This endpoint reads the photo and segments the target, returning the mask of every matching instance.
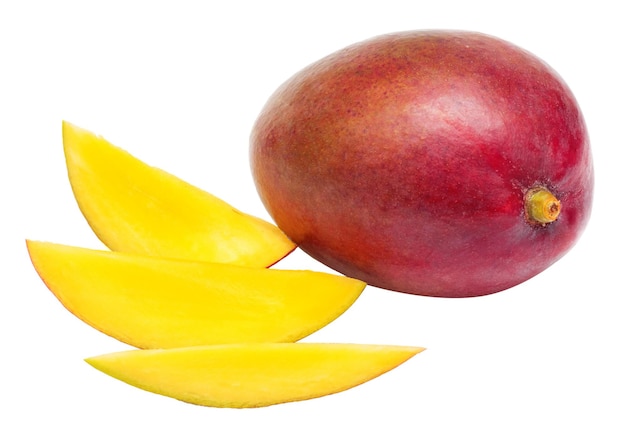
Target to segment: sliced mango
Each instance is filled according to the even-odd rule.
[[[265,406],[320,397],[349,389],[374,378],[398,366],[424,349],[420,347],[352,344],[320,344],[312,343],[278,344],[263,343],[259,344],[238,344],[195,347],[165,350],[134,350],[103,355],[86,359],[86,362],[102,372],[138,388],[187,402],[206,406],[240,408]]]
[[[103,251],[29,240],[27,246],[34,267],[46,285],[67,309],[89,325],[121,341],[139,348],[168,348],[223,343],[277,341],[297,341],[324,326],[342,314],[358,298],[366,283],[350,278],[321,272],[243,267],[234,265],[163,259],[117,252]]]
[[[292,251],[296,247],[276,226],[256,217],[240,212],[222,200],[160,169],[150,166],[97,135],[63,121],[63,142],[69,178],[74,195],[82,213],[99,239],[112,250],[155,256],[265,267],[274,264]]]

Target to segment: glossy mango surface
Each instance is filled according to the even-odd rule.
[[[164,350],[136,350],[114,353],[86,359],[90,365],[115,378],[145,390],[191,403],[205,406],[238,408],[259,407],[288,402],[315,398],[343,391],[370,380],[398,366],[424,349],[420,347],[356,344],[325,344],[311,343],[277,344],[237,344]]]
[[[49,289],[69,311],[91,326],[123,342],[141,348],[168,348],[209,344],[245,342],[282,342],[297,341],[331,322],[353,304],[366,286],[363,282],[338,275],[302,270],[285,270],[245,267],[223,264],[162,259],[116,252],[94,250],[46,242],[28,241],[27,246],[34,267]]]
[[[82,213],[99,239],[112,250],[163,257],[236,264],[248,266],[270,266],[291,252],[296,247],[277,227],[259,218],[243,213],[217,197],[162,170],[147,164],[95,134],[63,121],[63,143],[69,178],[74,195]]]

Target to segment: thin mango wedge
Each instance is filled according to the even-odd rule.
[[[259,407],[320,397],[346,390],[370,380],[398,366],[424,349],[420,347],[350,344],[320,344],[312,343],[278,344],[234,344],[164,350],[134,350],[103,355],[86,359],[86,362],[102,372],[138,388],[190,403],[207,406],[238,408]]]
[[[354,303],[365,287],[365,283],[351,278],[320,272],[243,267],[225,264],[172,260],[107,251],[102,251],[29,240],[27,246],[31,260],[38,274],[50,290],[69,311],[91,326],[121,341],[139,348],[169,348],[222,343],[253,342],[285,342],[296,341],[312,333],[335,319]]]
[[[222,200],[160,169],[148,165],[100,137],[67,122],[63,122],[63,142],[69,178],[74,195],[81,211],[97,237],[111,250],[154,256],[265,267],[275,263],[290,253],[296,247],[276,226],[256,217],[240,212]]]

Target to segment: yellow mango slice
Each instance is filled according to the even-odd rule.
[[[292,251],[296,247],[276,226],[256,217],[240,212],[222,200],[160,169],[150,166],[97,135],[63,121],[63,142],[69,178],[74,195],[82,213],[99,239],[112,250],[146,255],[264,267],[274,264]]]
[[[139,348],[169,348],[207,344],[274,341],[297,341],[324,326],[342,314],[358,298],[366,283],[350,278],[321,272],[244,267],[227,264],[174,260],[107,251],[94,250],[51,243],[28,240],[27,246],[33,266],[49,289],[69,311],[91,326],[121,341]]]
[[[136,350],[113,353],[86,359],[87,363],[107,374],[138,388],[187,402],[206,406],[239,408],[268,406],[275,404],[315,398],[346,390],[376,377],[398,366],[425,349],[418,347],[383,345],[298,343],[293,344],[262,343],[221,345],[162,350]]]

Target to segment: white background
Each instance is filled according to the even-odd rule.
[[[623,15],[613,1],[364,1],[314,1],[144,2],[3,1],[0,5],[0,153],[1,206],[0,255],[0,405],[2,409],[0,443],[64,442],[69,443],[321,442],[450,443],[626,443],[626,404],[624,251],[625,71]],[[536,278],[500,294],[480,298],[453,300],[404,295],[369,287],[344,317],[305,340],[422,345],[429,349],[390,373],[357,388],[325,398],[252,410],[202,408],[144,392],[101,374],[82,361],[85,357],[129,348],[91,329],[67,312],[46,289],[30,265],[23,241],[28,238],[100,248],[77,208],[67,181],[61,142],[62,118],[98,133],[147,162],[163,168],[219,196],[247,212],[268,218],[253,186],[248,164],[248,135],[256,116],[273,89],[302,67],[350,43],[387,32],[426,28],[454,28],[481,31],[512,41],[548,61],[572,88],[586,117],[594,151],[597,180],[593,217],[582,239],[566,257]],[[325,269],[299,250],[282,263],[281,267]]]

